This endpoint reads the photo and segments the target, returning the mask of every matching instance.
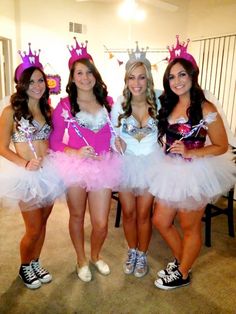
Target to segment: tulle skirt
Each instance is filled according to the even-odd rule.
[[[4,158],[1,158],[0,165],[0,200],[3,206],[11,209],[18,208],[19,202],[22,202],[21,211],[28,211],[48,206],[53,204],[55,200],[63,194],[65,190],[64,182],[58,177],[56,170],[50,160],[46,157],[45,157],[41,168],[36,171],[30,171],[18,166]]]
[[[141,195],[149,189],[152,175],[152,168],[153,170],[152,163],[153,155],[158,156],[161,150],[157,147],[155,151],[150,154],[146,155],[134,155],[128,154],[123,156],[122,173],[122,179],[119,188],[119,192],[125,191],[129,191],[135,194],[136,196]]]
[[[73,186],[79,186],[87,191],[93,191],[103,189],[110,189],[114,191],[117,191],[121,178],[121,169],[122,159],[118,153],[109,152],[102,155],[98,156],[98,159],[86,158],[80,158],[74,154],[69,154],[62,152],[56,152],[50,151],[50,157],[57,170],[58,173],[67,188]]]
[[[191,160],[187,160],[180,157],[166,155],[162,152],[161,154],[153,155],[151,159],[152,168],[149,185],[149,191],[156,197],[157,201],[160,200],[168,205],[177,209],[188,210],[197,210],[204,207],[207,203],[216,201],[221,195],[230,190],[236,183],[236,166],[233,160],[234,157],[232,153],[228,152],[219,156],[212,156],[199,158],[195,158]]]

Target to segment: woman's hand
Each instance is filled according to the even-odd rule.
[[[25,167],[26,170],[32,171],[36,171],[41,168],[42,160],[42,159],[40,156],[39,158],[35,159],[37,158],[30,159],[32,160],[26,162]]]
[[[187,149],[182,141],[178,140],[177,140],[171,145],[170,150],[170,152],[175,154],[179,154],[183,156],[184,158],[188,158],[192,157],[190,155],[190,150]]]
[[[123,139],[121,139],[118,135],[115,139],[115,146],[118,152],[122,154],[126,149],[127,145]]]
[[[82,158],[91,158],[96,159],[98,158],[96,153],[95,152],[93,147],[89,146],[83,146],[83,147],[78,150],[77,149],[77,154]]]

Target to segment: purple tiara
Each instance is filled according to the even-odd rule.
[[[71,44],[71,48],[69,45],[67,46],[70,52],[71,56],[68,63],[69,68],[70,70],[74,62],[79,60],[82,59],[88,59],[92,61],[93,61],[92,57],[87,51],[87,45],[88,41],[86,39],[85,44],[83,43],[79,44],[76,38],[75,36],[74,39],[76,44],[74,48]]]
[[[198,67],[196,62],[193,56],[187,52],[188,43],[191,41],[188,38],[186,44],[185,42],[181,43],[179,41],[179,35],[176,35],[176,46],[172,45],[171,47],[169,46],[167,46],[168,50],[169,50],[170,56],[168,60],[168,62],[170,62],[177,58],[182,58],[191,62],[194,66],[194,67]]]
[[[31,67],[36,67],[42,69],[43,69],[43,67],[39,60],[40,48],[37,55],[36,51],[32,52],[31,47],[31,43],[28,43],[29,47],[29,50],[28,55],[24,50],[23,54],[20,50],[18,52],[23,62],[16,68],[15,73],[15,77],[17,80],[17,82],[20,78],[24,70]]]

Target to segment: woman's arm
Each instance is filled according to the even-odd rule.
[[[67,146],[64,142],[63,144],[63,139],[65,132],[66,127],[67,125],[62,116],[63,108],[61,102],[60,102],[54,110],[52,116],[52,122],[53,128],[50,135],[49,140],[49,148],[53,150],[54,151],[64,151]]]
[[[0,155],[19,166],[24,167],[27,165],[28,161],[18,155],[13,151],[9,148],[11,140],[11,137],[13,130],[14,121],[13,116],[14,112],[11,106],[7,106],[3,111],[1,116],[0,119]]]

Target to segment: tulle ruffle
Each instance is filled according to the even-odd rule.
[[[185,160],[180,157],[170,157],[162,152],[161,154],[153,155],[150,161],[152,165],[152,167],[149,185],[149,192],[153,194],[156,197],[157,201],[160,200],[168,205],[177,209],[194,210],[204,207],[207,203],[216,201],[221,195],[230,190],[230,188],[236,184],[236,167],[233,158],[233,154],[229,152],[219,156],[212,156],[200,158],[196,158],[191,160]]]
[[[141,195],[148,190],[150,186],[150,182],[153,175],[152,172],[153,167],[152,166],[152,158],[160,153],[160,149],[157,147],[153,153],[146,155],[136,155],[128,154],[123,156],[122,175],[121,184],[120,182],[119,190],[120,192],[125,191],[129,191],[133,193],[137,196],[137,195]]]
[[[59,197],[64,193],[65,189],[63,182],[58,176],[56,170],[50,160],[45,156],[41,169],[36,171],[30,171],[18,166],[4,158],[1,158],[0,167],[0,199],[2,206],[13,209],[13,208],[17,208],[20,201],[25,204],[21,210],[26,211],[32,210],[51,205],[54,203],[55,199]]]
[[[73,186],[79,186],[83,188],[87,191],[91,191],[103,189],[111,189],[116,192],[121,180],[121,169],[122,159],[118,153],[109,152],[99,156],[98,159],[84,158],[80,158],[74,154],[69,154],[62,152],[56,152],[50,151],[50,157],[53,163],[57,169],[58,174],[64,182],[66,188]]]

